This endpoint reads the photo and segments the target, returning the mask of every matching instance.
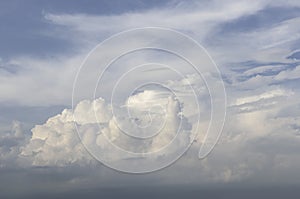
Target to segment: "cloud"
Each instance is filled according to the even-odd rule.
[[[22,124],[18,121],[13,121],[11,125],[11,131],[6,133],[2,133],[0,137],[0,168],[5,168],[9,167],[12,168],[18,167],[24,163],[23,158],[19,159],[18,156],[20,154],[22,146],[26,145],[26,144],[28,140],[28,136],[25,135],[23,130],[22,128]]]
[[[1,103],[5,104],[9,103],[27,106],[42,105],[70,105],[70,97],[75,74],[83,59],[94,46],[110,36],[126,29],[149,26],[153,26],[166,27],[181,31],[196,39],[197,41],[206,46],[213,57],[225,72],[227,69],[223,64],[235,61],[249,59],[258,59],[261,53],[257,53],[257,49],[263,45],[269,45],[283,40],[290,35],[295,35],[297,32],[297,18],[288,20],[276,25],[271,29],[267,28],[259,31],[255,30],[253,32],[222,36],[225,34],[217,32],[223,23],[231,23],[245,16],[253,15],[267,7],[271,6],[268,1],[258,1],[249,5],[248,1],[239,1],[241,2],[230,1],[223,3],[213,1],[204,5],[195,1],[187,3],[171,4],[166,8],[152,9],[145,11],[119,14],[108,16],[83,14],[79,13],[71,14],[66,14],[44,13],[45,21],[56,27],[49,30],[46,35],[51,35],[55,38],[60,37],[64,40],[74,44],[72,53],[67,53],[60,56],[45,58],[34,57],[25,55],[11,58],[1,62],[2,68],[0,75],[1,84],[0,89]],[[270,50],[262,53],[262,59],[274,59],[278,54],[287,53],[281,49],[280,52],[272,52],[269,56]],[[218,42],[217,49],[206,40],[214,40]],[[246,41],[252,41],[251,44],[244,45]],[[33,98],[31,93],[35,93]],[[7,72],[12,70],[15,72]],[[30,93],[25,91],[30,90]]]
[[[183,124],[184,136],[177,140],[176,147],[184,146],[191,141],[191,135],[196,124],[193,118],[195,107],[188,104],[191,99],[188,94],[178,99],[172,98],[160,89],[147,88],[146,90],[136,93],[128,98],[123,107],[114,107],[100,98],[93,100],[84,100],[78,103],[74,109],[65,109],[62,113],[50,118],[45,124],[38,125],[32,129],[32,138],[21,148],[21,152],[14,155],[27,159],[32,166],[40,166],[63,167],[71,165],[80,165],[85,167],[89,165],[97,165],[97,161],[88,153],[82,144],[99,146],[100,156],[113,159],[121,162],[131,157],[122,156],[118,153],[111,153],[111,146],[105,141],[107,137],[117,145],[136,152],[157,150],[168,143],[173,134],[168,134],[178,128],[180,116],[186,118]],[[201,173],[190,178],[196,181],[201,176],[204,182],[233,182],[252,178],[262,171],[269,170],[265,175],[269,175],[279,169],[288,168],[294,168],[293,163],[288,161],[284,164],[280,161],[292,156],[290,151],[297,151],[297,141],[292,141],[298,138],[300,124],[297,115],[284,114],[292,106],[296,106],[298,93],[294,93],[282,87],[274,87],[275,89],[262,92],[261,88],[253,89],[248,92],[235,90],[236,98],[230,98],[232,105],[229,109],[227,122],[222,136],[219,143],[211,155],[204,160],[198,160],[196,154],[202,141],[203,131],[191,149],[190,153],[182,158],[183,160],[175,165],[174,170],[181,168],[195,170]],[[138,143],[125,136],[123,130],[129,130],[134,133],[135,125],[147,126],[150,120],[153,125],[149,127],[151,133],[165,117],[165,126],[161,136],[155,138],[149,142]],[[130,110],[131,117],[123,117],[117,118],[112,115],[112,108],[125,108]],[[179,90],[185,85],[187,80],[168,81],[168,85]],[[188,80],[195,88],[201,88],[201,81],[193,75],[189,75]],[[275,151],[266,149],[274,143],[283,144]],[[17,136],[22,135],[18,126],[14,127]],[[74,124],[74,115],[79,134],[79,138]],[[151,121],[151,117],[160,119],[156,121]],[[205,108],[205,103],[200,103],[201,107]],[[274,160],[278,165],[270,165]],[[200,122],[205,126],[206,120]],[[184,115],[179,114],[185,109]],[[160,108],[166,106],[166,110]],[[150,158],[158,158],[157,155]],[[204,91],[199,89],[200,93]]]
[[[44,125],[39,125],[35,126],[32,130],[32,136],[29,142],[22,150],[20,155],[29,159],[30,159],[32,166],[62,166],[74,164],[87,164],[93,160],[93,159],[84,148],[76,134],[76,129],[73,123],[73,114],[66,108],[62,113],[53,117],[48,119]],[[81,123],[85,121],[80,120]]]
[[[197,36],[197,40],[201,41],[219,24],[237,19],[243,16],[254,14],[260,10],[267,6],[267,1],[257,1],[249,5],[248,1],[228,1],[224,3],[213,1],[205,4],[195,1],[191,1],[184,3],[183,2],[174,5],[170,4],[166,8],[152,9],[142,12],[138,12],[124,13],[119,15],[105,16],[82,14],[58,14],[46,13],[44,18],[53,24],[63,26],[73,33],[72,37],[66,32],[60,35],[65,38],[71,39],[75,42],[84,43],[93,41],[99,39],[99,32],[101,35],[107,35],[119,32],[128,29],[151,26],[165,27],[188,32]]]
[[[300,78],[300,67],[298,64],[295,68],[283,71],[280,72],[275,78],[275,80],[280,81],[292,80],[296,80]]]
[[[108,139],[116,145],[130,151],[137,153],[146,152],[151,152],[159,150],[170,143],[179,149],[188,145],[191,141],[191,126],[181,113],[181,109],[177,100],[162,91],[146,90],[144,92],[134,95],[128,99],[126,105],[129,109],[131,113],[131,118],[127,116],[118,118],[112,115],[112,107],[101,98],[92,101],[86,100],[82,101],[75,107],[74,111],[66,109],[60,114],[50,118],[44,125],[36,125],[32,130],[32,136],[28,144],[22,149],[21,156],[29,158],[34,166],[63,166],[75,164],[86,165],[96,161],[88,153],[84,146],[97,158],[99,157],[112,159],[116,161],[129,158],[130,154],[126,156],[122,155],[118,151],[112,152],[111,147],[114,147],[106,141]],[[123,134],[127,132],[137,136],[146,135],[155,136],[148,141],[136,140]],[[79,136],[76,134],[78,129]],[[74,119],[77,126],[74,125]],[[102,153],[97,155],[96,152]],[[161,98],[157,98],[160,94]],[[156,136],[156,132],[160,134]],[[175,139],[178,135],[179,139]],[[94,147],[97,151],[93,151]]]
[[[60,37],[75,44],[75,54],[63,55],[57,58],[15,57],[7,61],[1,61],[0,77],[0,99],[2,104],[10,103],[24,106],[70,104],[71,100],[72,85],[76,71],[86,53],[97,43],[114,33],[130,28],[145,26],[165,26],[182,31],[206,44],[216,59],[224,76],[229,104],[226,125],[219,143],[210,156],[203,160],[196,159],[199,147],[202,143],[209,118],[209,97],[201,79],[196,74],[189,74],[186,79],[174,79],[162,70],[158,73],[145,72],[145,76],[135,77],[140,79],[150,76],[160,77],[177,90],[181,97],[165,97],[164,92],[149,89],[143,92],[135,93],[123,104],[123,108],[129,108],[132,117],[115,118],[112,114],[113,104],[101,98],[79,100],[74,110],[66,109],[59,114],[49,118],[47,122],[32,128],[32,137],[22,130],[22,123],[14,122],[11,131],[1,135],[0,142],[1,167],[6,168],[14,166],[19,167],[47,166],[52,168],[79,165],[85,168],[98,164],[82,144],[100,147],[100,156],[126,162],[131,156],[122,156],[118,153],[110,153],[111,147],[105,140],[104,134],[116,144],[132,151],[154,151],[167,144],[182,120],[181,139],[176,140],[175,144],[179,149],[189,144],[197,122],[195,105],[187,89],[188,80],[197,91],[201,114],[200,134],[190,151],[172,167],[157,177],[160,181],[174,180],[173,176],[180,180],[197,183],[220,182],[236,182],[249,180],[266,182],[270,179],[271,183],[289,182],[288,176],[292,175],[291,179],[297,182],[297,175],[300,162],[297,156],[299,141],[299,87],[299,63],[295,60],[286,59],[298,39],[298,30],[299,19],[295,18],[269,24],[264,28],[231,34],[217,32],[223,23],[233,23],[245,16],[254,15],[268,6],[283,4],[281,3],[270,4],[266,1],[251,3],[244,1],[237,3],[230,1],[225,3],[213,2],[204,7],[195,2],[190,5],[183,4],[173,8],[155,9],[144,12],[126,13],[119,15],[103,16],[84,14],[60,14],[46,13],[44,18],[57,27],[50,35],[57,36],[58,30]],[[136,133],[136,125],[145,126],[153,122],[144,134],[155,131],[165,121],[164,135],[142,144],[128,138],[120,128]],[[147,60],[148,56],[142,55],[133,61],[137,63]],[[129,81],[120,85],[122,89],[135,82]],[[208,37],[215,41],[214,45],[209,45]],[[77,135],[73,115],[79,132]],[[119,105],[119,113],[125,114]],[[132,63],[124,61],[122,66]],[[158,156],[151,156],[155,161]],[[104,179],[111,179],[108,174]],[[111,84],[106,82],[108,89]],[[87,74],[86,81],[91,75]],[[164,59],[158,56],[157,60]],[[112,71],[117,74],[121,71]]]
[[[238,106],[245,105],[257,102],[263,100],[273,99],[274,101],[274,98],[284,96],[289,96],[293,94],[293,92],[289,92],[281,89],[279,89],[275,90],[267,91],[259,95],[253,95],[248,97],[244,97],[236,99],[236,103],[232,105]]]
[[[13,65],[16,72],[9,72],[4,70],[0,70],[0,79],[1,83],[0,87],[1,97],[0,104],[15,104],[21,106],[39,106],[64,105],[69,104],[72,91],[72,83],[74,79],[76,68],[82,59],[82,56],[76,56],[71,58],[67,57],[43,59],[28,57],[18,57],[3,63],[1,63],[11,69]]]

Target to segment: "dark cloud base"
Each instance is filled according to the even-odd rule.
[[[298,199],[300,195],[300,191],[299,187],[280,187],[258,188],[248,188],[239,189],[233,188],[211,189],[201,189],[194,187],[184,187],[180,186],[157,188],[150,187],[142,187],[134,188],[136,187],[126,188],[104,188],[94,189],[78,190],[70,192],[57,194],[36,194],[24,195],[16,197],[4,197],[6,198],[35,199],[39,198],[50,199],[54,198],[59,199],[66,199],[70,198],[74,199],[81,198],[97,199],[102,198],[118,199],[141,198],[150,199],[156,198],[173,199],[186,198],[221,199],[241,199],[239,198],[248,199],[258,198],[267,199],[280,199],[285,198],[294,199]]]

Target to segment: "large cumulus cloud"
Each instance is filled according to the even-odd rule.
[[[73,110],[69,109],[65,109],[62,113],[48,119],[46,123],[41,125],[36,125],[32,130],[32,136],[26,146],[22,148],[21,156],[29,158],[34,166],[62,166],[74,164],[86,165],[95,161],[87,151],[84,145],[92,149],[91,145],[101,148],[101,156],[108,156],[116,161],[127,157],[121,156],[117,153],[115,154],[110,152],[112,146],[107,141],[108,138],[112,143],[132,152],[150,152],[158,150],[172,142],[175,137],[179,135],[180,139],[175,140],[174,146],[179,148],[188,145],[191,141],[191,125],[182,113],[179,102],[176,98],[164,94],[162,98],[157,98],[160,93],[154,90],[145,90],[144,92],[134,95],[128,99],[127,104],[131,111],[135,111],[134,118],[130,118],[129,116],[117,119],[113,114],[111,105],[107,103],[101,98],[93,100],[82,100]],[[149,140],[137,140],[125,134],[126,129],[130,131],[136,131],[141,133],[145,130],[150,133],[156,130],[158,134]],[[136,122],[145,123],[142,125],[150,125],[150,127],[137,126]],[[92,155],[99,151],[91,151]],[[158,112],[154,109],[158,107]],[[160,129],[156,128],[161,125]]]

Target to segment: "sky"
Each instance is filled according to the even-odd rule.
[[[191,1],[169,0],[165,1],[125,0],[75,1],[14,0],[0,1],[0,198],[131,198],[242,198],[300,198],[300,105],[299,101],[300,93],[300,2],[295,0],[221,1],[211,0]]]

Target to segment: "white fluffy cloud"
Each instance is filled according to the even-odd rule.
[[[107,143],[107,138],[116,145],[130,151],[138,153],[144,152],[151,152],[159,150],[170,143],[177,136],[181,138],[175,140],[174,146],[180,148],[187,145],[191,142],[191,125],[184,116],[181,110],[179,102],[175,98],[165,94],[161,95],[161,91],[149,90],[148,89],[129,98],[126,105],[133,113],[132,117],[127,116],[118,118],[112,114],[112,107],[102,99],[90,100],[81,101],[73,110],[67,108],[60,114],[50,118],[44,125],[36,125],[32,130],[32,136],[28,144],[22,149],[21,156],[31,159],[32,165],[39,166],[61,166],[75,164],[80,164],[85,165],[93,162],[93,158],[87,152],[83,144],[90,150],[98,146],[100,150],[90,151],[95,157],[99,157],[99,154],[93,154],[101,151],[100,157],[104,157],[111,158],[115,161],[128,158],[117,153],[111,153],[111,145]],[[148,141],[134,140],[130,137],[126,136],[126,130],[129,134],[135,131],[135,136],[139,136],[139,133],[149,134],[151,139]],[[159,95],[164,96],[160,98],[155,97]],[[74,125],[74,121],[77,126]]]

